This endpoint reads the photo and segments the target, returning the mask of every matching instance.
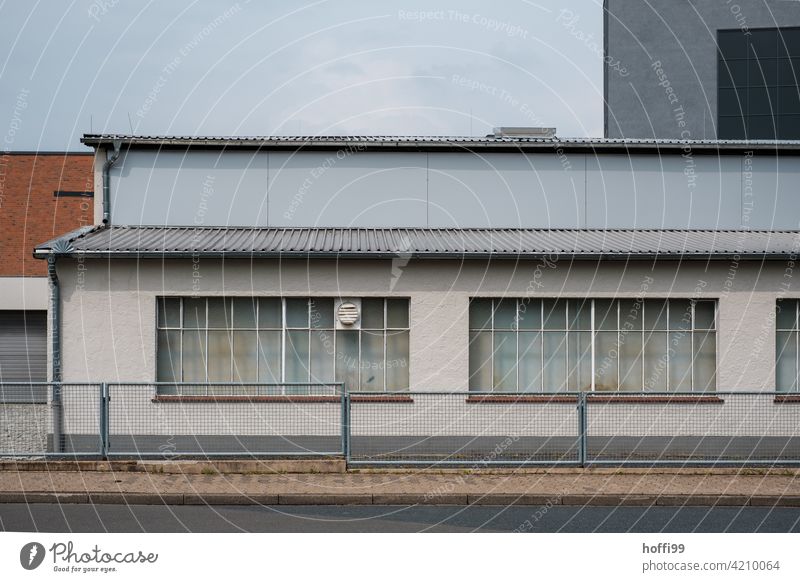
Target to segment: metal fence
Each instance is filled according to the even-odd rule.
[[[0,457],[32,457],[87,456],[117,458],[344,456],[351,465],[461,466],[478,468],[495,465],[655,465],[659,464],[800,465],[800,395],[767,392],[667,393],[565,393],[543,394],[439,392],[346,393],[342,384],[12,384],[0,384]]]
[[[131,457],[216,456],[322,456],[343,454],[342,419],[342,384],[157,384],[109,384],[106,435],[106,455]]]

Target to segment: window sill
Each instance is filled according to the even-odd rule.
[[[776,394],[774,400],[775,403],[791,403],[800,404],[800,394]]]
[[[587,400],[598,402],[598,401],[610,403],[631,404],[706,404],[723,404],[724,400],[718,396],[698,395],[686,395],[672,396],[668,395],[648,396],[634,395],[628,396],[620,394],[609,394],[587,393]]]
[[[350,402],[361,403],[413,403],[414,401],[411,396],[401,395],[380,395],[378,394],[374,396],[360,394],[360,395],[350,397]]]
[[[279,395],[266,396],[250,395],[157,395],[152,398],[152,402],[157,403],[276,403],[337,403],[341,402],[341,397],[335,396]]]
[[[564,396],[554,395],[528,395],[522,394],[518,395],[491,395],[493,394],[480,395],[475,395],[467,396],[467,403],[561,403],[577,403],[577,397],[565,395]]]

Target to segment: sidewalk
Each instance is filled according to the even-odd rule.
[[[167,464],[131,469],[112,465],[109,470],[40,470],[15,470],[11,464],[4,463],[0,470],[0,503],[195,504],[333,505],[346,504],[405,505],[409,504],[556,505],[667,505],[800,506],[800,470],[776,469],[760,471],[728,469],[546,469],[483,473],[465,471],[437,472],[432,471],[272,473],[261,464],[260,474],[232,473],[215,474],[205,465],[201,472],[159,472],[175,468]]]

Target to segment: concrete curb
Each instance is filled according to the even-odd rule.
[[[762,495],[749,497],[745,495],[633,495],[541,494],[467,494],[451,493],[435,496],[416,494],[394,493],[381,494],[361,493],[346,494],[340,493],[285,493],[260,494],[180,493],[68,492],[12,492],[0,492],[0,503],[105,504],[128,505],[370,505],[419,505],[546,506],[550,505],[619,507],[626,506],[644,507],[659,506],[709,506],[800,507],[800,495]]]
[[[318,459],[214,460],[210,461],[192,460],[149,461],[143,460],[21,460],[0,460],[0,471],[19,472],[140,472],[158,474],[270,474],[293,473],[346,473],[347,469],[344,459],[339,458]]]

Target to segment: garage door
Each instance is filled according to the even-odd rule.
[[[0,311],[0,401],[12,402],[46,401],[47,387],[39,387],[13,386],[14,382],[45,382],[47,378],[47,338],[46,319],[47,315],[45,311]]]

